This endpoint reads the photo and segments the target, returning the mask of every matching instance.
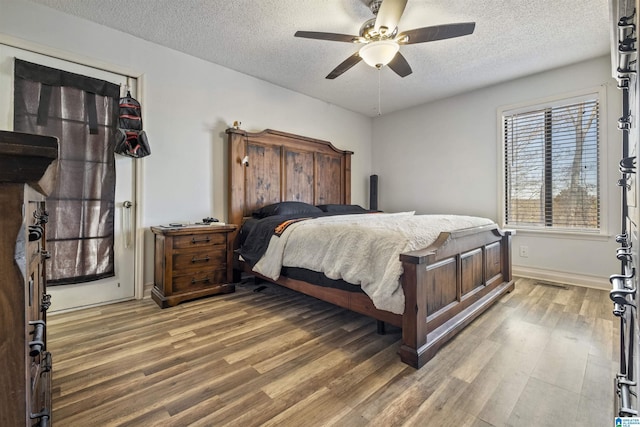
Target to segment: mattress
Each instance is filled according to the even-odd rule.
[[[264,218],[252,225],[240,250],[242,257],[248,261],[254,271],[273,280],[277,280],[284,268],[297,268],[319,273],[334,281],[339,281],[340,286],[356,285],[371,298],[376,308],[400,314],[404,311],[404,297],[400,281],[402,266],[399,260],[400,253],[427,247],[444,231],[451,231],[493,224],[491,220],[484,218],[453,215],[415,215],[413,211],[391,214],[367,214],[332,216],[320,216],[313,218]],[[320,284],[332,286],[335,282],[327,282],[317,276],[314,280]],[[295,219],[283,230],[275,231],[283,222]]]

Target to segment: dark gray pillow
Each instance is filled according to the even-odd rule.
[[[275,215],[294,215],[315,214],[323,212],[320,209],[307,203],[294,201],[286,201],[265,206],[253,212],[252,216],[256,218],[264,218]]]
[[[325,204],[323,205],[317,205],[318,208],[324,212],[352,214],[364,213],[371,212],[358,205],[340,204]]]

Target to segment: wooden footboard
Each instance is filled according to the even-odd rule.
[[[511,231],[499,231],[494,225],[444,233],[428,248],[400,255],[404,270],[401,280],[405,296],[405,310],[402,316],[375,308],[370,298],[365,294],[324,287],[282,276],[276,281],[257,275],[263,279],[402,328],[402,340],[399,352],[402,361],[416,368],[422,367],[443,345],[488,308],[505,293],[514,288],[511,272]],[[246,264],[239,263],[246,272],[256,275]]]
[[[404,273],[401,280],[405,295],[405,310],[402,322],[402,342],[400,353],[402,361],[417,368],[422,366],[449,340],[505,293],[511,291],[514,287],[511,272],[511,231],[499,231],[495,226],[485,226],[441,234],[436,242],[427,248],[400,255]]]

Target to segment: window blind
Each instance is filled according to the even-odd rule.
[[[114,238],[115,210],[115,160],[114,156],[115,132],[118,116],[119,86],[108,82],[16,59],[15,64],[14,97],[14,130],[32,133],[57,136],[61,142],[56,183],[46,202],[50,217],[47,233],[47,246],[52,255],[46,271],[48,285],[81,283],[114,276],[115,272]]]
[[[507,225],[546,228],[600,230],[599,138],[599,100],[595,95],[590,99],[568,103],[564,103],[512,113],[503,113],[505,162],[505,217]]]

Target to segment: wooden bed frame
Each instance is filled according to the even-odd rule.
[[[400,315],[376,309],[367,294],[313,285],[303,281],[282,277],[275,283],[402,328],[402,341],[399,352],[402,361],[419,369],[449,340],[514,286],[511,271],[511,232],[501,231],[495,226],[485,226],[442,234],[430,247],[400,255],[404,271],[401,280],[405,296],[405,312]],[[276,202],[293,200],[315,204],[349,204],[351,200],[351,152],[337,149],[329,142],[272,130],[250,133],[240,129],[231,128],[226,130],[229,145],[228,150],[229,193],[228,208],[229,222],[240,225],[256,209]],[[256,275],[235,255],[234,270],[238,279],[241,271]]]

